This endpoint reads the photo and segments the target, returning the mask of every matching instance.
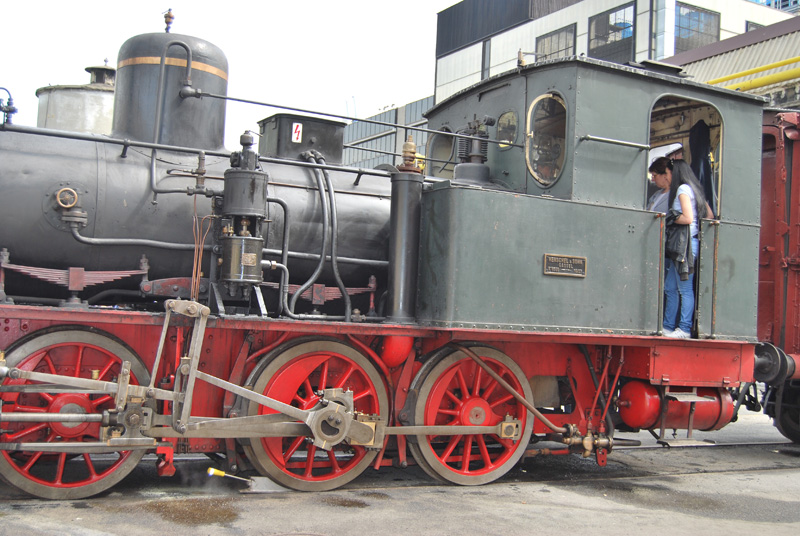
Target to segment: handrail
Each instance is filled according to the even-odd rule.
[[[648,150],[652,147],[648,144],[642,144],[609,138],[600,137],[586,134],[580,137],[580,141],[593,141],[610,144],[623,146],[636,148],[642,150]]]

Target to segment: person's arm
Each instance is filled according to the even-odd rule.
[[[679,194],[678,197],[681,206],[681,210],[682,214],[676,218],[674,223],[684,225],[688,225],[693,222],[694,218],[692,203],[690,196],[686,194]]]
[[[708,202],[707,201],[705,205],[706,207],[706,214],[705,218],[708,219],[715,219],[715,216]]]

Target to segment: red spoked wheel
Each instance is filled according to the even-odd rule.
[[[97,494],[116,484],[134,469],[145,453],[141,450],[98,454],[92,453],[47,452],[24,449],[25,443],[82,443],[100,441],[101,425],[96,422],[2,422],[0,426],[0,444],[15,444],[16,450],[0,450],[0,476],[14,486],[35,496],[50,499],[79,499]],[[112,381],[118,375],[123,361],[131,362],[131,384],[148,383],[149,375],[141,360],[122,342],[98,330],[60,327],[39,331],[15,344],[6,355],[7,366],[32,371],[68,376]],[[72,413],[97,414],[114,407],[113,395],[88,393],[62,388],[46,388],[41,383],[5,378],[1,388],[11,387],[22,392],[0,392],[3,413]],[[28,393],[24,386],[30,386]]]
[[[446,436],[416,436],[416,443],[410,450],[424,470],[436,478],[460,485],[479,485],[494,481],[511,469],[523,454],[530,438],[533,422],[526,409],[471,359],[462,352],[456,351],[433,356],[435,361],[422,368],[411,385],[419,394],[414,413],[414,425],[443,426],[470,425],[491,426],[502,422],[507,415],[521,421],[522,436],[516,440],[499,437],[495,434],[470,434]],[[470,349],[479,355],[486,363],[518,392],[531,399],[530,386],[523,372],[511,358],[493,348],[475,346]]]
[[[318,391],[334,388],[352,390],[355,411],[387,417],[389,408],[387,392],[380,374],[368,359],[352,346],[334,339],[300,339],[278,348],[272,352],[255,368],[248,381],[254,391],[304,410],[312,409],[319,401]],[[247,456],[258,471],[284,486],[301,491],[323,491],[337,488],[351,481],[364,471],[377,454],[377,450],[342,442],[328,451],[316,448],[307,437],[268,437],[243,442]],[[250,401],[248,408],[248,415],[277,413],[271,409]]]

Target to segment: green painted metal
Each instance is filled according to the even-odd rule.
[[[658,276],[660,237],[659,222],[653,213],[569,202],[555,199],[439,184],[423,193],[423,222],[417,315],[419,323],[435,326],[651,334],[657,330]],[[570,275],[548,275],[544,273],[544,254],[585,258],[585,277]]]
[[[476,117],[495,117],[512,108],[519,114],[521,129],[527,130],[529,105],[543,94],[557,94],[567,107],[567,130],[563,149],[566,155],[560,179],[545,190],[528,173],[524,148],[490,149],[488,161],[493,181],[486,188],[507,188],[511,193],[441,184],[424,192],[419,294],[417,315],[420,322],[431,325],[539,330],[652,334],[658,330],[660,232],[657,218],[643,210],[647,191],[648,146],[651,142],[651,115],[656,104],[667,99],[707,104],[715,109],[722,124],[722,141],[715,157],[720,164],[720,226],[704,225],[698,273],[698,331],[700,336],[754,340],[756,334],[758,237],[760,210],[760,130],[763,99],[659,73],[579,57],[539,64],[493,78],[437,105],[428,115],[430,128],[444,126],[456,130]],[[546,253],[586,258],[586,277],[544,275],[542,262]],[[521,132],[515,143],[524,144],[525,132]],[[587,140],[586,135],[615,142]]]

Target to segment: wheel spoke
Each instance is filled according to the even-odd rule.
[[[360,401],[368,397],[372,397],[373,393],[372,392],[367,390],[364,390],[356,394],[354,394],[353,398],[354,404],[356,401]]]
[[[304,437],[296,437],[291,443],[284,454],[283,458],[284,460],[284,464],[288,464],[291,458],[302,444],[305,442],[306,438]]]
[[[480,387],[482,379],[483,369],[477,366],[474,379],[472,391],[473,395],[478,395],[480,392]]]
[[[74,376],[79,378],[84,355],[86,347],[85,345],[79,345],[78,348],[78,352],[76,357],[75,370]]]
[[[307,455],[304,476],[311,477],[314,464],[314,460],[316,451],[316,446],[310,443],[307,451]]]
[[[56,484],[61,484],[62,482],[65,464],[66,464],[66,453],[60,453],[58,457],[56,474],[54,482]]]
[[[445,391],[445,396],[446,396],[458,407],[460,407],[463,403],[461,399],[456,396],[452,391],[448,389],[449,390]]]
[[[33,454],[30,458],[21,468],[23,472],[28,472],[31,468],[40,458],[43,454],[42,450]]]
[[[489,468],[493,466],[493,462],[492,461],[487,448],[485,440],[485,436],[479,434],[476,438],[480,454],[484,464],[484,468]]]
[[[301,397],[298,391],[297,395],[301,400],[306,401],[311,399],[311,397],[315,396],[315,392],[312,386],[308,377],[306,377],[303,383],[305,391],[305,397]]]
[[[460,388],[462,393],[462,398],[467,398],[470,394],[469,388],[468,388],[466,380],[463,374],[462,368],[458,368],[456,372],[456,377]]]
[[[489,399],[491,396],[494,390],[497,386],[498,382],[492,378],[490,383],[489,384],[484,390],[482,397],[485,399]]]
[[[47,413],[47,407],[31,406],[21,406],[16,404],[9,406],[8,404],[4,404],[2,408],[4,412],[39,413]]]
[[[337,474],[341,473],[342,469],[339,464],[336,458],[335,451],[333,450],[328,451],[328,456],[331,466],[332,473]]]
[[[98,475],[95,468],[93,463],[88,453],[83,454],[84,462],[92,480],[97,479]]]
[[[495,408],[512,400],[514,400],[514,397],[510,393],[490,403],[490,407]]]
[[[116,363],[114,360],[109,360],[105,367],[101,370],[100,370],[98,374],[98,378],[99,380],[103,380],[109,373],[113,367]]]
[[[5,434],[7,438],[6,442],[16,442],[20,441],[20,439],[48,428],[48,423],[38,423],[28,427],[24,428],[16,433],[11,433]]]
[[[50,356],[49,350],[44,350],[38,353],[31,356],[30,362],[34,364],[34,368],[39,362],[44,362],[47,366],[50,374],[56,374],[58,373],[54,364]]]
[[[461,435],[453,435],[450,439],[444,451],[440,457],[445,463],[451,455],[456,447],[457,447],[463,436]]]
[[[319,385],[318,389],[323,390],[326,388],[328,379],[328,371],[330,359],[326,359],[322,366],[320,374]]]
[[[351,375],[355,372],[355,366],[351,365],[345,371],[337,383],[335,387],[338,388],[344,388],[345,383],[349,380]]]
[[[90,402],[95,409],[96,410],[105,404],[109,403],[113,401],[113,398],[109,395],[104,395]]]
[[[461,470],[468,473],[471,454],[473,440],[474,436],[472,435],[466,435],[465,438],[462,455],[461,466]]]

